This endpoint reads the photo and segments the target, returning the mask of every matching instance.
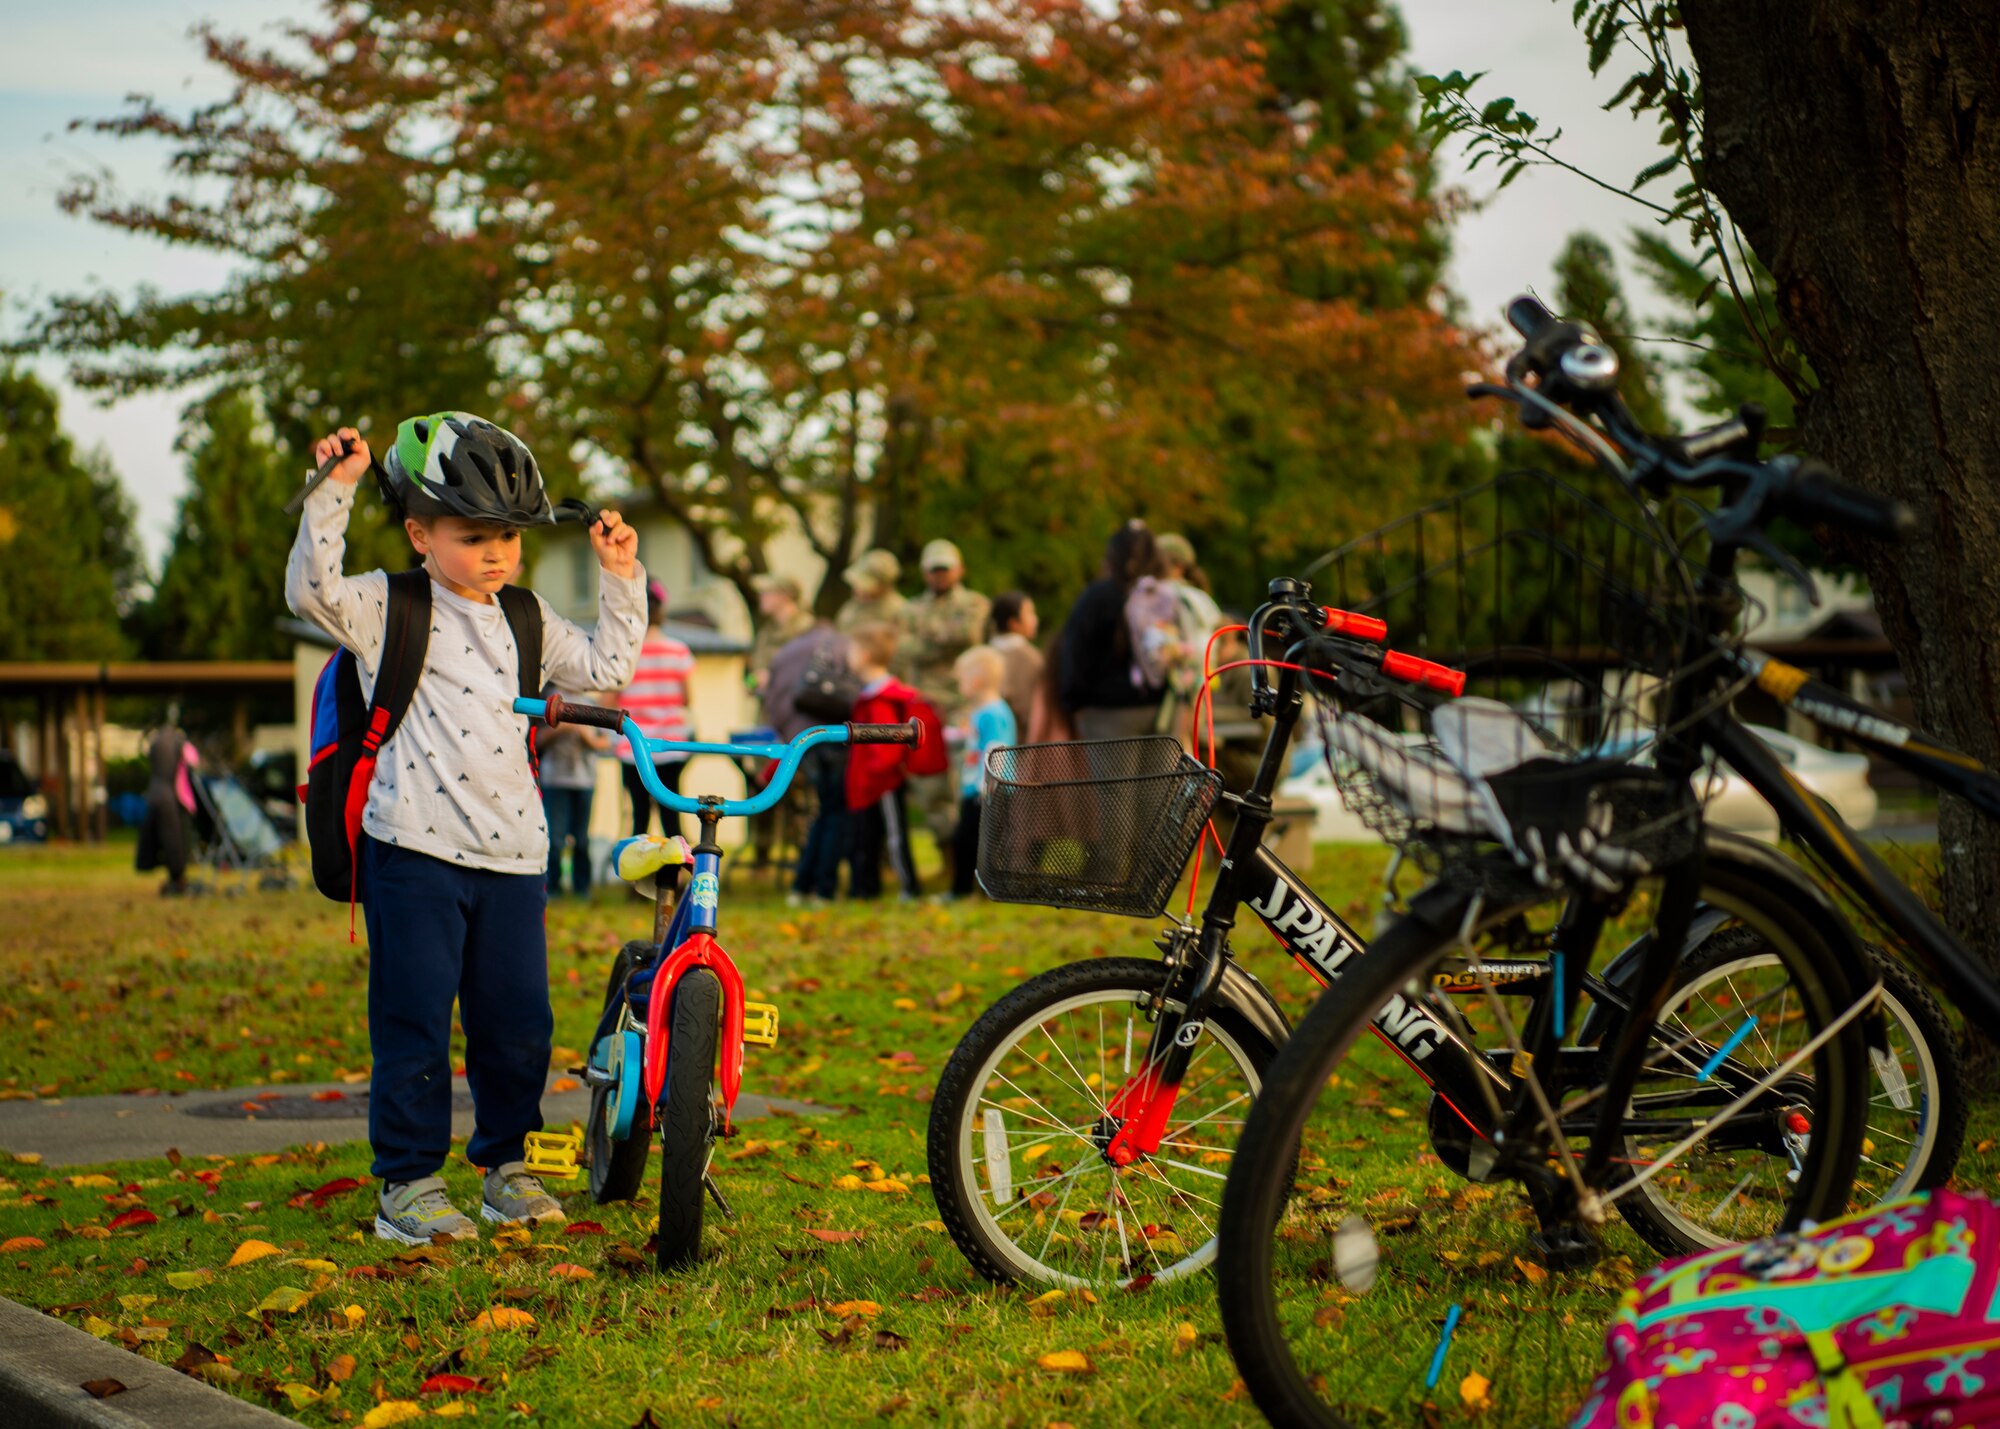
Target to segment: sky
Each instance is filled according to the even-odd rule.
[[[183,105],[220,98],[222,90],[190,31],[205,19],[227,32],[257,35],[288,19],[311,20],[319,8],[305,0],[71,0],[62,6],[15,7],[0,62],[0,327],[17,331],[21,310],[53,294],[150,284],[170,292],[213,286],[227,271],[217,258],[132,237],[60,213],[56,199],[69,175],[106,168],[135,193],[159,193],[167,187],[162,146],[68,131],[70,120],[116,114],[125,96],[139,91]],[[1589,79],[1582,43],[1569,24],[1570,0],[1402,0],[1412,64],[1419,72],[1488,71],[1479,96],[1510,95],[1565,135],[1561,151],[1570,162],[1619,182],[1628,179],[1655,156],[1651,127],[1598,109],[1614,85]],[[1448,279],[1476,321],[1495,324],[1506,300],[1524,290],[1549,291],[1553,258],[1570,233],[1592,229],[1622,248],[1626,232],[1651,220],[1631,203],[1560,171],[1533,169],[1495,197],[1486,170],[1465,177],[1460,154],[1445,154],[1444,175],[1482,203],[1456,224]],[[167,541],[186,474],[173,442],[188,393],[141,397],[107,407],[63,381],[57,364],[37,365],[59,388],[66,428],[85,446],[106,450],[137,504],[142,539],[156,565]],[[1648,310],[1647,293],[1628,270],[1627,292],[1642,315]]]

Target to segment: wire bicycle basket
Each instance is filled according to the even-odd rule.
[[[1696,566],[1706,535],[1698,509],[1679,505],[1657,514],[1621,497],[1618,510],[1543,470],[1521,470],[1500,476],[1345,543],[1307,568],[1317,601],[1384,620],[1395,648],[1466,672],[1465,697],[1445,703],[1378,686],[1314,682],[1331,771],[1345,804],[1374,831],[1434,873],[1490,878],[1496,841],[1522,860],[1545,865],[1560,843],[1598,871],[1582,875],[1601,882],[1681,857],[1700,833],[1700,797],[1649,768],[1653,747],[1733,697],[1748,680],[1734,654],[1758,610],[1740,591],[1704,589]],[[1727,638],[1710,635],[1717,600],[1734,616]],[[1704,690],[1698,702],[1675,697],[1676,688]]]
[[[1214,808],[1221,789],[1221,775],[1191,759],[1172,736],[1144,737],[1005,747],[989,752],[977,869],[979,884],[993,900],[1148,918],[1161,915]]]

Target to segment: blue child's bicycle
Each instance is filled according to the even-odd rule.
[[[624,839],[613,852],[619,874],[657,899],[653,938],[625,943],[615,960],[584,1072],[592,1097],[586,1137],[590,1190],[599,1204],[633,1198],[642,1182],[653,1130],[661,1132],[662,1156],[657,1262],[663,1270],[686,1266],[699,1256],[704,1189],[727,1217],[731,1212],[709,1174],[714,1140],[726,1127],[740,1090],[745,1044],[774,1045],[777,1032],[777,1008],[747,1001],[741,976],[716,937],[722,855],[716,835],[721,818],[760,814],[783,797],[807,751],[822,744],[918,744],[920,725],[843,725],[811,728],[787,743],[749,744],[649,740],[619,711],[551,698],[515,700],[513,709],[548,724],[584,724],[621,732],[631,741],[644,785],[663,806],[699,819],[699,841],[691,848],[678,836]],[[650,755],[666,752],[751,757],[777,761],[762,792],[741,800],[674,794],[659,781]]]

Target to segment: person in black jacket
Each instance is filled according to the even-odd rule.
[[[1080,739],[1104,739],[1148,734],[1155,730],[1165,689],[1147,684],[1136,668],[1132,638],[1125,610],[1133,588],[1144,576],[1159,576],[1161,565],[1153,534],[1143,521],[1134,519],[1121,526],[1108,541],[1099,577],[1086,586],[1071,608],[1057,642],[1058,696]]]

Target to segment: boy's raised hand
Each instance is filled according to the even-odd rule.
[[[636,570],[637,535],[635,530],[624,522],[620,512],[609,510],[599,512],[599,520],[588,527],[589,538],[602,568],[611,574],[626,578],[633,576]]]
[[[343,427],[320,440],[314,447],[313,458],[316,469],[341,452],[343,441],[346,445],[348,454],[335,465],[329,474],[329,479],[346,484],[355,484],[370,465],[370,448],[353,427]]]

